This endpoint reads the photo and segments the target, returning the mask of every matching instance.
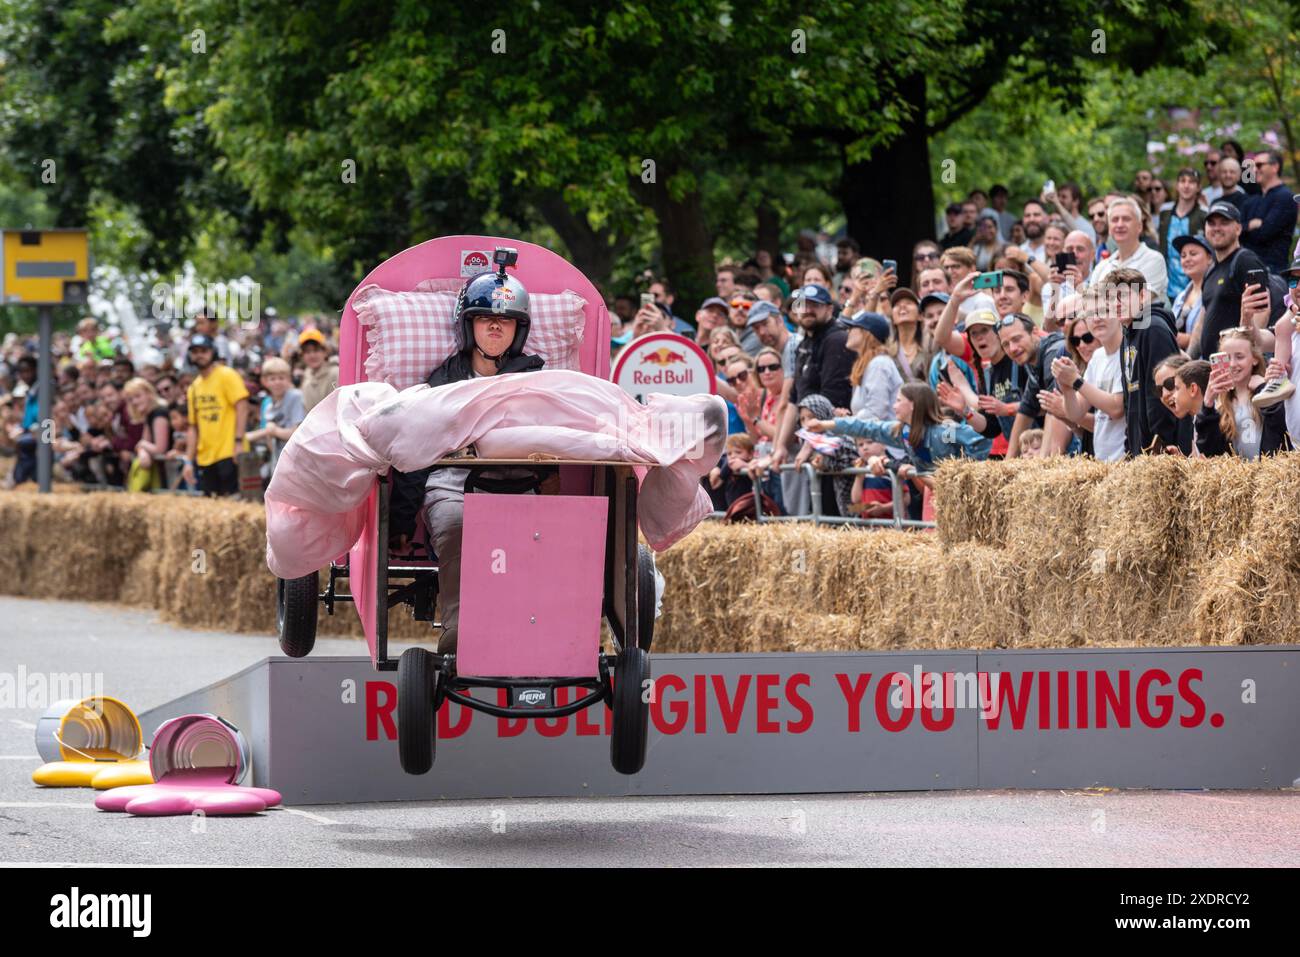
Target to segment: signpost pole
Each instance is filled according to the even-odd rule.
[[[48,494],[51,490],[53,455],[53,437],[49,424],[52,418],[52,335],[53,313],[52,307],[44,305],[38,307],[39,315],[38,393],[37,474],[39,491]]]

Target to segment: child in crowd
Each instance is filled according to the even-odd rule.
[[[1284,402],[1286,426],[1293,445],[1300,445],[1300,394],[1296,390],[1294,381],[1297,370],[1294,365],[1294,359],[1300,352],[1300,332],[1297,327],[1300,316],[1300,254],[1285,273],[1289,291],[1286,300],[1287,309],[1274,328],[1276,342],[1274,356],[1266,370],[1267,384],[1251,401],[1260,409],[1279,402]]]
[[[1289,448],[1282,405],[1278,402],[1258,409],[1252,402],[1253,396],[1261,392],[1265,385],[1265,366],[1262,351],[1249,330],[1238,328],[1224,330],[1219,339],[1219,352],[1210,358],[1212,369],[1202,411],[1197,416],[1195,422],[1196,443],[1202,454],[1206,457],[1234,453],[1244,459],[1254,460],[1261,456]]]
[[[812,465],[820,471],[836,472],[851,468],[856,456],[856,450],[850,442],[839,438],[832,439],[830,444],[823,444],[823,451],[818,451],[806,437],[793,463],[799,468],[811,460]],[[821,476],[822,514],[848,516],[851,503],[853,476]],[[804,396],[798,403],[801,428],[809,429],[810,424],[829,419],[834,415],[834,408],[825,396],[815,393]]]
[[[306,414],[302,392],[292,386],[290,365],[283,359],[273,357],[265,360],[262,365],[260,381],[267,394],[262,398],[260,427],[246,434],[250,443],[265,442],[270,450],[270,461],[263,470],[263,477],[269,481],[285,445]]]
[[[858,516],[864,518],[888,518],[893,516],[892,493],[891,483],[888,478],[859,474],[854,477],[851,495],[851,503],[860,509]],[[854,468],[867,468],[870,460],[874,457],[886,455],[886,449],[882,443],[863,438],[855,439],[858,456],[854,463]]]
[[[710,471],[708,478],[712,488],[716,490],[721,489],[728,509],[739,498],[745,494],[753,492],[754,486],[747,467],[754,457],[754,441],[747,433],[732,433],[726,438],[724,449],[724,460]]]
[[[1044,435],[1044,430],[1035,428],[1024,431],[1020,436],[1020,456],[1028,458],[1041,458]]]
[[[169,488],[176,490],[188,490],[192,488],[184,481],[180,467],[191,453],[188,447],[188,415],[187,406],[184,401],[170,403],[168,410],[169,423],[172,431],[172,445],[165,455],[166,460],[176,460],[175,475],[169,479]],[[171,475],[172,469],[168,469],[168,474]]]
[[[1290,290],[1286,298],[1287,308],[1278,320],[1274,328],[1275,342],[1272,371],[1264,388],[1252,397],[1252,403],[1257,408],[1264,408],[1286,400],[1295,392],[1295,386],[1287,376],[1292,357],[1293,335],[1296,331],[1296,317],[1300,313],[1300,261],[1298,257],[1288,269],[1286,281]]]
[[[901,446],[904,452],[903,459],[872,458],[868,466],[879,476],[888,468],[902,481],[914,478],[933,489],[933,471],[938,462],[946,458],[964,456],[980,460],[988,458],[992,443],[969,426],[942,417],[936,392],[926,384],[913,382],[902,385],[894,404],[895,420],[887,421],[843,417],[810,422],[804,426],[810,431],[870,438],[890,446]]]

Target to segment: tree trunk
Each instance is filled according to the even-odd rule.
[[[847,219],[847,234],[859,242],[863,254],[877,259],[894,258],[898,263],[900,285],[911,285],[912,247],[921,239],[934,239],[934,196],[931,182],[926,125],[926,85],[924,76],[918,75],[900,81],[900,91],[910,106],[912,115],[899,137],[886,146],[875,149],[866,161],[845,165],[838,193]]]
[[[615,260],[627,243],[626,236],[611,237],[608,232],[593,230],[585,216],[576,215],[558,193],[545,193],[532,197],[532,202],[542,217],[556,232],[564,243],[573,264],[610,296],[609,284]]]
[[[772,206],[768,197],[763,197],[756,209],[757,221],[756,250],[767,250],[773,259],[773,267],[779,271],[781,253],[780,236],[781,221],[779,211]]]
[[[661,164],[655,184],[638,184],[637,194],[655,211],[665,273],[676,292],[676,302],[681,304],[681,316],[693,322],[695,312],[704,299],[716,294],[712,238],[704,219],[701,195],[697,188],[676,201],[672,198],[664,185],[673,173]]]

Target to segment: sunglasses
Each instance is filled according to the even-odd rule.
[[[1204,162],[1204,166],[1207,168],[1213,167],[1218,165],[1218,160],[1212,161],[1208,160]]]
[[[748,370],[743,370],[734,376],[727,376],[726,381],[730,384],[735,385],[739,383],[747,381],[748,377]]]
[[[732,308],[737,308],[747,310],[751,307],[752,303],[750,301],[741,299],[733,299],[730,304]]]
[[[782,366],[779,364],[775,364],[771,365],[757,365],[756,368],[757,372],[761,374],[781,370]]]
[[[931,252],[926,252],[918,253],[915,258],[918,261],[936,261],[940,259],[940,253],[929,251]]]
[[[1172,376],[1159,383],[1159,385],[1161,392],[1170,392],[1174,391],[1176,379],[1176,377]]]
[[[998,330],[1010,327],[1021,321],[1020,314],[1011,314],[997,321],[994,328]]]
[[[1081,343],[1086,344],[1091,344],[1096,340],[1092,333],[1087,332],[1080,336],[1069,335],[1069,343],[1077,348]]]

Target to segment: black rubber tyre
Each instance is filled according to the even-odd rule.
[[[651,651],[655,621],[655,581],[653,552],[644,544],[638,544],[638,647],[647,652]]]
[[[277,579],[277,626],[280,648],[285,655],[295,658],[305,657],[312,651],[316,637],[319,600],[319,573],[313,572],[306,576],[294,579]]]
[[[436,743],[435,707],[437,674],[432,654],[423,648],[410,648],[400,656],[398,672],[398,737],[400,765],[407,774],[423,774],[429,771],[435,759]]]
[[[618,654],[613,681],[613,706],[611,748],[611,763],[617,772],[629,775],[638,773],[645,763],[649,720],[649,703],[642,700],[644,683],[651,677],[649,655],[640,647],[625,649]]]

